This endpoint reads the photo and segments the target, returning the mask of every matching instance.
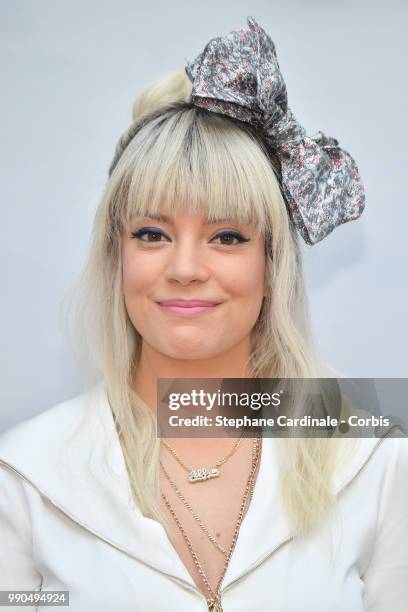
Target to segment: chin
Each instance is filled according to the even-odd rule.
[[[187,346],[187,345],[183,348],[174,347],[171,351],[167,346],[165,351],[160,351],[161,353],[166,355],[174,359],[183,360],[201,360],[210,359],[216,356],[214,352],[210,351],[206,351],[201,348],[203,347],[191,346]]]
[[[165,355],[174,359],[187,360],[210,359],[217,356],[221,351],[217,351],[215,347],[212,348],[204,345],[203,339],[195,337],[194,339],[182,338],[170,339],[163,344],[163,340],[161,341],[160,346],[155,347],[157,351]]]

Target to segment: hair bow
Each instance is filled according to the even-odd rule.
[[[192,103],[207,110],[229,116],[251,124],[261,129],[279,162],[280,185],[290,216],[305,241],[312,245],[322,240],[339,225],[358,218],[362,214],[365,204],[364,189],[357,165],[349,153],[340,147],[337,140],[319,131],[315,137],[308,137],[288,106],[286,86],[280,70],[273,41],[251,16],[247,18],[249,29],[234,30],[225,36],[212,39],[192,63],[187,63],[186,72],[192,82]]]

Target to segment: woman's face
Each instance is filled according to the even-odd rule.
[[[249,340],[249,335],[259,315],[265,293],[265,268],[264,239],[255,236],[253,225],[241,225],[233,219],[209,224],[202,215],[187,213],[183,211],[170,218],[135,217],[124,235],[122,250],[124,298],[130,320],[143,339],[155,351],[175,359],[206,359],[220,355]],[[170,300],[190,301],[194,300],[210,302],[208,307],[188,307],[188,303],[182,301],[180,306],[169,305]]]

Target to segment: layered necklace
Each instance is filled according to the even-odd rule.
[[[214,466],[209,468],[205,467],[194,469],[187,467],[177,454],[174,449],[172,449],[168,443],[162,440],[162,444],[170,451],[176,460],[188,473],[187,477],[189,483],[195,483],[207,480],[211,478],[215,478],[220,476],[220,472],[219,467],[225,463],[237,450],[242,440],[242,434],[227,455],[214,464]]]
[[[237,541],[240,527],[247,508],[251,500],[254,490],[256,473],[258,468],[261,452],[262,438],[255,438],[252,447],[252,459],[250,472],[246,484],[240,507],[239,514],[235,526],[231,545],[228,551],[223,547],[219,543],[204,524],[166,471],[161,461],[160,464],[163,473],[178,497],[190,512],[208,538],[226,558],[218,583],[214,590],[211,586],[189,538],[176,513],[170,503],[166,495],[162,491],[161,496],[166,506],[180,531],[193,560],[198,572],[202,579],[208,591],[209,596],[207,598],[208,612],[223,612],[221,597],[221,585]],[[216,469],[229,458],[237,449],[241,441],[241,437],[227,456],[215,465]],[[193,471],[183,464],[174,451],[167,444],[163,442],[177,460],[189,473]],[[198,480],[206,480],[212,476],[200,478]],[[196,482],[196,480],[189,480],[189,482]],[[201,470],[206,470],[206,468],[201,468]]]

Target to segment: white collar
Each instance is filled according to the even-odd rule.
[[[61,403],[33,418],[18,425],[4,434],[0,440],[0,462],[15,471],[56,507],[72,520],[109,544],[136,559],[196,589],[194,582],[173,547],[163,527],[157,522],[144,516],[133,504],[125,463],[107,396],[105,384],[101,382],[92,389],[89,396],[84,394]],[[272,438],[264,438],[260,466],[253,497],[240,529],[238,540],[223,581],[223,590],[267,556],[271,554],[292,537],[279,500],[276,446]],[[366,463],[382,440],[361,439],[352,460],[342,472],[336,473],[335,482],[336,494],[345,488]]]

